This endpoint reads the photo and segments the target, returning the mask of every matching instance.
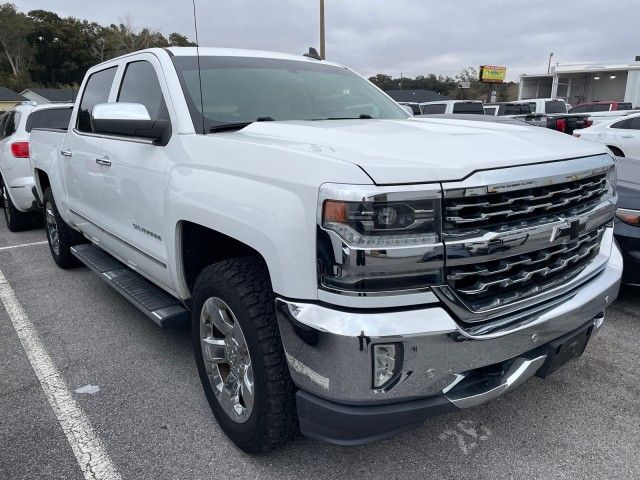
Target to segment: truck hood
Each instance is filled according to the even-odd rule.
[[[412,118],[404,120],[385,120],[371,119],[349,120],[268,122],[256,122],[231,135],[243,140],[322,155],[359,165],[378,185],[461,180],[477,170],[506,167],[607,153],[606,148],[596,143],[583,141],[545,128],[528,126],[516,121],[502,121],[478,119],[443,119]]]

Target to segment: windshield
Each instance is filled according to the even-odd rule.
[[[264,121],[351,119],[404,119],[408,117],[407,112],[367,81],[345,68],[314,61],[302,61],[249,57],[200,57],[202,89],[202,104],[200,100],[200,94],[197,57],[186,57],[176,56],[172,59],[178,73],[197,130],[208,132],[217,126]]]

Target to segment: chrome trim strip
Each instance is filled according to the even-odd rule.
[[[128,142],[146,144],[150,145],[154,145],[154,141],[149,139],[112,135],[101,134],[89,132],[84,132],[80,131],[76,128],[72,128],[74,133],[80,136],[84,136],[104,139],[124,141]]]
[[[510,227],[500,227],[481,229],[476,229],[469,234],[442,233],[447,253],[446,266],[450,267],[459,265],[472,264],[501,259],[519,254],[568,243],[567,237],[553,238],[554,232],[568,228],[570,222],[577,221],[581,229],[585,232],[589,232],[611,221],[615,215],[615,197],[600,203],[589,210],[568,218],[563,214],[554,215],[551,222],[549,218],[541,220],[542,223],[527,226],[519,222]]]
[[[505,373],[498,377],[486,378],[484,382],[479,382],[473,376],[473,370],[469,375],[470,379],[467,379],[467,374],[457,374],[454,382],[444,389],[443,392],[447,399],[457,407],[462,409],[476,406],[493,399],[515,388],[535,374],[542,365],[548,356],[541,355],[531,359],[518,357]]]
[[[145,252],[125,241],[119,237],[108,231],[94,222],[88,219],[74,210],[69,209],[70,213],[71,213],[79,217],[85,221],[91,224],[107,235],[124,244],[155,263],[163,268],[167,268],[166,264]]]
[[[526,165],[501,169],[479,171],[462,181],[454,182],[443,182],[444,198],[453,198],[477,196],[540,187],[573,181],[607,172],[615,167],[615,160],[611,155],[607,154],[569,160],[540,164]]]
[[[452,289],[447,285],[431,287],[436,295],[456,317],[465,322],[471,323],[484,322],[490,320],[498,322],[511,323],[522,317],[527,317],[536,311],[555,305],[555,300],[561,298],[563,294],[573,291],[599,274],[604,269],[611,254],[614,243],[613,238],[613,228],[607,227],[603,235],[598,255],[578,274],[569,281],[561,285],[546,290],[538,295],[530,296],[499,307],[488,309],[481,312],[472,312]]]

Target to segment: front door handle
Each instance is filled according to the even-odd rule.
[[[104,156],[105,157],[97,157],[95,160],[98,165],[109,167],[111,166],[111,162],[108,157]]]
[[[621,135],[622,138],[627,138],[625,139],[634,138],[634,136],[632,135],[628,135],[628,134],[626,135]]]
[[[62,150],[61,149],[60,154],[65,157],[70,157],[72,156],[72,152],[69,150]]]

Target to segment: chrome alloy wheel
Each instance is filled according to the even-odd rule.
[[[1,181],[0,183],[2,183],[1,187],[1,191],[3,207],[5,217],[7,224],[9,224],[11,220],[11,215],[9,207],[9,200],[8,195],[5,184]]]
[[[253,408],[255,394],[252,364],[246,341],[241,327],[230,307],[221,299],[217,297],[210,297],[204,303],[200,318],[200,333],[202,354],[209,380],[219,404],[228,416],[237,423],[245,423],[249,418]]]
[[[52,206],[50,202],[46,202],[45,209],[46,225],[47,233],[50,243],[52,249],[56,255],[60,255],[60,242],[57,222],[54,214],[52,210]]]

